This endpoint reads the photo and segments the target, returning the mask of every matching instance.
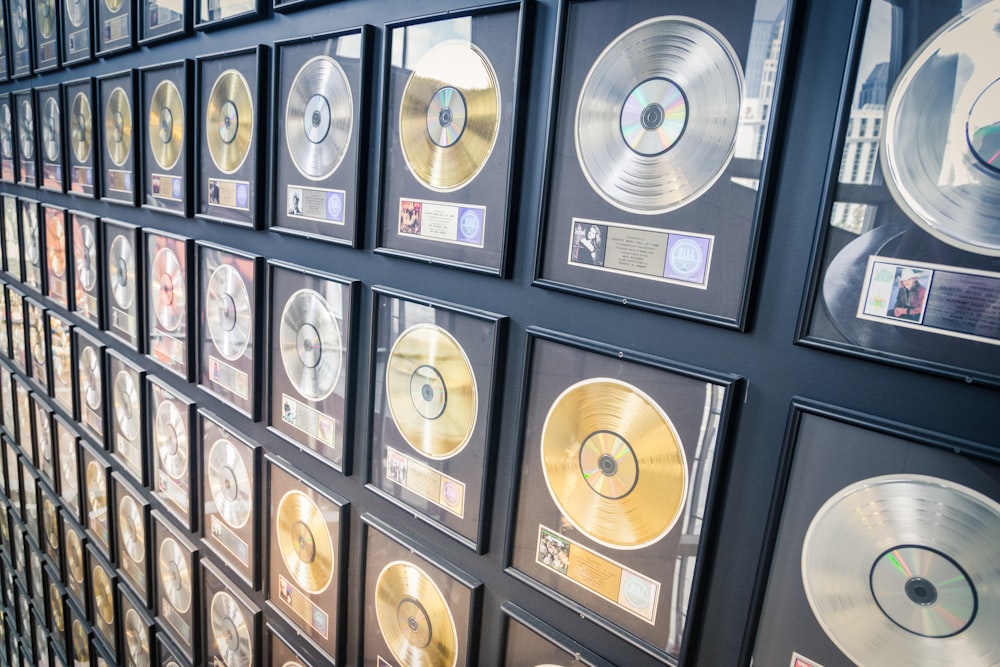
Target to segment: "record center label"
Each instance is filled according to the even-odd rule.
[[[342,190],[313,188],[309,187],[288,185],[286,196],[286,211],[289,217],[340,225],[345,224],[345,201],[346,193]]]
[[[661,584],[602,555],[540,524],[537,546],[536,562],[650,624],[655,624]]]
[[[208,178],[208,205],[245,211],[250,211],[250,183],[246,181],[212,178]]]
[[[301,618],[325,640],[329,639],[329,615],[315,604],[287,579],[279,573],[278,578],[278,598]]]
[[[281,421],[330,447],[334,447],[336,431],[336,421],[332,418],[299,401],[287,394],[282,394],[281,411]]]
[[[224,362],[213,355],[209,355],[209,379],[213,383],[231,391],[245,400],[249,398],[249,375],[246,373]]]
[[[465,484],[430,467],[418,460],[388,446],[385,472],[387,480],[397,484],[460,518],[464,518]]]
[[[432,241],[472,246],[480,248],[484,247],[486,207],[474,205],[461,205],[417,199],[400,198],[398,231],[401,236],[412,236]]]
[[[239,537],[233,530],[215,515],[213,514],[210,519],[210,530],[211,536],[231,553],[245,566],[249,566],[249,548],[246,542]]]

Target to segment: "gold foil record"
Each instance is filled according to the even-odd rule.
[[[124,89],[120,86],[114,88],[108,98],[104,113],[104,139],[109,158],[116,166],[121,167],[125,165],[129,158],[131,150],[132,132],[132,113],[130,100]]]
[[[55,97],[50,97],[45,100],[42,119],[42,136],[45,158],[50,162],[55,162],[61,159],[61,113],[58,102]]]
[[[138,503],[130,496],[124,495],[119,502],[118,511],[119,530],[122,542],[120,546],[134,563],[143,563],[146,551],[145,544],[145,534],[142,511]]]
[[[154,159],[161,169],[170,170],[176,165],[181,153],[184,139],[184,107],[180,92],[172,81],[167,79],[160,82],[155,89],[149,103],[148,136]]]
[[[25,99],[20,102],[18,122],[18,137],[21,155],[25,160],[31,160],[34,155],[35,129],[34,124],[34,109],[29,99]]]
[[[85,570],[84,572],[82,545],[79,535],[73,530],[66,530],[66,556],[67,572],[71,579],[78,584],[83,584]]]
[[[31,353],[33,360],[38,367],[43,369],[48,355],[46,347],[46,342],[44,324],[44,319],[40,312],[31,309],[30,323]]]
[[[92,515],[105,515],[107,505],[105,472],[100,464],[94,461],[90,461],[87,466],[86,471],[86,483],[89,505],[89,513]]]
[[[94,607],[101,620],[107,625],[112,625],[114,622],[114,603],[112,582],[106,570],[101,566],[93,566],[91,573],[91,582],[93,594]]]
[[[80,226],[80,234],[75,234],[73,239],[76,276],[79,286],[88,292],[92,291],[96,285],[98,266],[96,240],[93,230],[88,226]]]
[[[182,478],[187,472],[188,450],[188,431],[187,422],[175,403],[169,400],[163,400],[157,407],[155,412],[153,434],[154,443],[162,470],[171,478],[177,480]]]
[[[149,652],[147,627],[138,612],[130,607],[125,613],[125,647],[128,654],[128,665],[138,667],[147,667],[149,663]]]
[[[210,605],[210,613],[213,638],[212,646],[217,650],[223,664],[229,667],[250,667],[253,663],[253,649],[250,631],[243,611],[234,598],[227,592],[221,591],[213,595]]]
[[[172,537],[166,537],[160,545],[158,559],[158,569],[160,584],[160,592],[177,612],[186,613],[190,607],[192,599],[192,586],[191,575],[184,549]]]
[[[49,591],[48,601],[53,628],[57,633],[61,633],[65,630],[64,608],[62,594],[57,584],[52,580],[49,585],[48,593]]]
[[[61,547],[60,543],[58,527],[58,513],[55,505],[48,497],[44,497],[42,507],[42,515],[44,532],[48,545],[57,550]]]
[[[302,289],[293,294],[286,302],[281,317],[279,331],[279,347],[282,363],[287,376],[297,390],[306,398],[312,401],[321,401],[333,391],[340,377],[343,347],[340,329],[337,320],[323,296],[313,289]]]
[[[225,71],[215,80],[208,98],[205,129],[210,156],[215,166],[224,173],[231,174],[240,168],[249,154],[253,137],[254,119],[253,101],[249,85],[243,74],[233,68]]]
[[[113,384],[113,403],[112,407],[120,435],[129,440],[133,440],[139,435],[140,421],[139,388],[131,372],[123,369],[116,374]]]
[[[252,309],[247,287],[238,270],[229,264],[222,264],[213,271],[209,279],[206,291],[205,316],[211,340],[221,355],[228,360],[238,360],[249,346],[252,334]]]
[[[250,472],[234,444],[225,439],[219,439],[212,446],[209,452],[208,467],[209,488],[217,510],[225,522],[234,528],[242,528],[250,518],[252,509],[252,493]]]
[[[89,159],[91,152],[93,135],[91,103],[89,97],[83,92],[78,92],[73,98],[70,120],[70,135],[72,151],[78,163],[84,163]]]
[[[109,252],[108,261],[108,278],[111,293],[117,305],[123,309],[129,309],[134,301],[136,290],[135,259],[134,250],[130,241],[125,235],[119,234],[112,241]]]
[[[171,248],[163,247],[156,252],[153,260],[150,290],[152,297],[154,313],[158,323],[168,331],[175,331],[183,321],[186,314],[186,280],[180,262]]]
[[[118,11],[123,5],[125,0],[104,0],[104,3],[107,9],[113,13]]]
[[[72,644],[73,658],[76,665],[90,665],[89,643],[88,631],[82,622],[78,619],[74,618],[72,624]]]
[[[85,19],[89,8],[86,0],[65,0],[66,13],[70,23],[74,27],[80,27]]]
[[[445,41],[431,48],[418,62],[405,86],[400,104],[399,129],[403,155],[409,169],[422,184],[433,190],[445,192],[458,189],[470,182],[482,169],[492,151],[498,137],[501,103],[497,76],[488,58],[476,45],[461,41]]]
[[[444,596],[433,580],[420,568],[412,563],[396,561],[389,564],[381,571],[376,582],[375,603],[377,622],[387,646],[400,664],[412,667],[455,667],[457,659],[458,638],[454,619]]]
[[[1000,598],[995,593],[1000,585],[997,555],[1000,551],[1000,503],[972,489],[944,479],[924,475],[900,474],[868,478],[847,486],[828,499],[812,519],[803,542],[801,564],[803,589],[812,611],[828,637],[849,658],[859,665],[989,665],[1000,664]]]
[[[437,325],[419,324],[404,331],[393,345],[386,363],[386,390],[388,407],[393,420],[403,437],[415,449],[429,458],[442,459],[455,455],[468,443],[475,426],[478,410],[478,396],[475,374],[463,348],[451,334]]]
[[[48,218],[46,226],[46,248],[48,259],[48,266],[54,276],[64,277],[66,266],[66,255],[65,228],[63,222],[62,212],[56,209],[46,209]]]
[[[717,181],[734,155],[744,82],[738,56],[723,35],[707,24],[685,16],[662,16],[638,23],[615,38],[594,62],[580,91],[575,118],[575,143],[578,160],[586,180],[601,197],[620,209],[639,214],[657,214],[675,210],[697,199]]]
[[[299,69],[291,85],[286,103],[284,131],[289,154],[295,166],[302,175],[312,180],[322,180],[334,173],[345,156],[351,136],[353,124],[353,99],[349,82],[342,68],[333,58],[324,55],[312,58]]]
[[[293,490],[284,494],[278,504],[276,515],[277,539],[280,552],[285,565],[293,579],[309,594],[319,594],[327,588],[332,580],[335,564],[335,557],[332,537],[322,513],[310,497],[301,491]]]
[[[687,464],[683,446],[669,417],[655,401],[635,386],[611,378],[594,378],[573,384],[552,403],[543,426],[540,449],[542,469],[551,497],[562,513],[574,526],[595,542],[617,549],[640,549],[658,541],[673,527],[681,512],[687,494]]]
[[[101,389],[100,361],[97,352],[93,346],[87,345],[80,353],[78,368],[85,405],[95,411],[99,410],[102,402]]]

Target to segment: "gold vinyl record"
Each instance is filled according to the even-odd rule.
[[[66,530],[66,557],[67,573],[73,581],[79,584],[83,584],[85,571],[84,572],[82,545],[79,535],[75,530]]]
[[[42,119],[42,138],[45,158],[50,162],[55,162],[61,160],[61,113],[58,102],[55,97],[48,97],[45,102]]]
[[[87,15],[89,7],[87,0],[65,0],[65,4],[66,14],[72,27],[80,27],[83,23]]]
[[[48,257],[48,266],[55,277],[64,277],[66,266],[66,255],[65,228],[60,219],[56,217],[56,224],[46,224],[46,249]],[[55,216],[60,216],[62,212],[55,212]]]
[[[152,296],[154,313],[157,321],[166,331],[175,331],[183,321],[187,311],[186,306],[186,282],[183,270],[179,261],[172,249],[165,247],[158,249],[154,257],[151,273],[150,292]]]
[[[48,601],[52,623],[54,630],[59,633],[63,632],[65,628],[64,607],[62,595],[58,585],[52,580],[49,585],[49,594]]]
[[[13,157],[13,119],[10,104],[6,103],[0,107],[0,152],[4,158],[9,159]]]
[[[139,435],[140,419],[139,388],[131,372],[123,369],[116,374],[113,384],[113,403],[112,407],[120,435],[129,440],[133,440]]]
[[[78,371],[85,404],[89,408],[94,411],[99,411],[102,402],[99,359],[98,354],[93,346],[88,345],[81,350]]]
[[[119,234],[112,241],[109,252],[108,261],[108,277],[111,293],[117,305],[121,308],[127,310],[132,306],[136,292],[136,279],[135,270],[136,262],[132,244],[126,236]]]
[[[242,357],[249,346],[252,334],[252,309],[249,295],[245,282],[237,269],[228,264],[222,264],[213,271],[208,281],[206,292],[205,317],[210,338],[220,354],[228,360],[236,360]]]
[[[247,623],[244,612],[236,601],[228,592],[221,591],[213,595],[210,605],[210,616],[213,639],[211,646],[218,651],[219,656],[226,667],[250,667],[253,663],[253,648],[250,628]]]
[[[349,82],[342,68],[333,58],[322,54],[307,61],[296,74],[289,91],[285,107],[285,122],[284,129],[288,151],[295,166],[302,175],[312,180],[321,180],[333,174],[345,156],[351,136],[353,124],[353,99]]]
[[[111,626],[114,622],[114,603],[112,582],[106,570],[101,566],[93,566],[91,573],[91,582],[93,594],[94,608],[100,618],[105,624]]]
[[[129,667],[149,667],[149,652],[147,627],[138,612],[130,607],[126,612],[124,625],[125,631],[125,646]]]
[[[49,546],[57,550],[61,548],[58,527],[58,512],[55,504],[47,497],[43,498],[42,513],[44,533]]]
[[[895,474],[869,478],[851,484],[830,497],[813,517],[803,542],[801,565],[803,589],[812,611],[827,636],[848,658],[860,665],[1000,665],[1000,595],[1000,568],[996,567],[1000,547],[1000,503],[972,489],[942,478],[911,474]]]
[[[335,565],[333,539],[322,513],[309,496],[298,490],[288,491],[280,500],[276,512],[277,539],[280,553],[287,569],[295,581],[309,594],[318,594],[326,590],[332,579]]]
[[[160,545],[158,559],[158,569],[161,593],[178,613],[186,613],[190,607],[192,600],[192,586],[191,575],[184,549],[172,537],[166,537]]]
[[[113,13],[118,12],[122,7],[125,1],[126,0],[104,0],[104,4],[109,11]]]
[[[340,377],[343,347],[340,329],[337,320],[324,297],[313,289],[302,289],[293,294],[286,302],[280,319],[279,336],[279,347],[282,363],[287,376],[298,392],[311,401],[321,401],[333,391]]]
[[[216,509],[226,523],[233,528],[239,529],[246,525],[251,516],[253,493],[250,474],[235,445],[226,439],[219,439],[212,446],[209,452],[208,467],[208,475],[209,487]]]
[[[455,455],[468,443],[476,424],[478,409],[478,395],[475,376],[470,362],[459,342],[447,331],[435,325],[419,324],[406,330],[398,337],[391,350],[386,365],[386,390],[388,407],[393,420],[405,440],[415,449],[429,458],[444,459]]]
[[[130,496],[124,495],[119,502],[118,511],[119,530],[122,543],[120,545],[132,562],[137,563],[143,563],[146,551],[145,544],[145,533],[142,510],[137,502]]]
[[[23,232],[24,238],[23,249],[25,261],[28,265],[39,266],[41,252],[40,243],[40,236],[39,225],[36,206],[32,205],[22,206],[22,222],[24,227]]]
[[[161,169],[170,170],[176,165],[179,159],[184,139],[184,107],[181,95],[176,85],[168,78],[158,84],[154,91],[149,104],[148,135],[154,159]]]
[[[734,155],[744,85],[741,64],[732,46],[721,33],[706,23],[685,16],[661,16],[638,23],[615,38],[594,62],[581,88],[575,116],[575,146],[581,170],[594,191],[617,208],[637,214],[660,214],[680,208],[700,197],[718,180]]]
[[[70,135],[72,150],[77,162],[84,163],[90,158],[93,137],[92,114],[90,99],[84,92],[78,92],[73,98],[70,120]]]
[[[378,625],[388,647],[398,663],[412,667],[455,667],[458,655],[458,637],[454,619],[444,596],[433,580],[419,566],[403,561],[393,561],[381,571],[376,582],[375,607]]]
[[[157,406],[154,419],[153,438],[161,469],[170,477],[175,480],[181,479],[187,472],[188,450],[188,427],[184,417],[174,401],[164,400]]]
[[[105,516],[107,511],[106,484],[105,472],[100,464],[95,461],[90,461],[87,466],[86,471],[86,484],[88,499],[89,515]]]
[[[72,642],[73,658],[76,665],[90,665],[89,643],[88,631],[82,622],[78,619],[74,618],[72,624]]]
[[[208,98],[206,116],[206,129],[209,152],[214,165],[223,173],[232,174],[242,166],[250,152],[255,119],[253,101],[249,85],[244,75],[234,69],[227,69],[215,80]]]
[[[38,429],[37,444],[42,471],[52,470],[53,460],[53,450],[50,426],[48,422],[48,415],[40,408],[36,414],[36,425]]]
[[[686,457],[680,438],[666,413],[653,399],[636,387],[613,378],[592,378],[569,386],[551,405],[542,429],[540,450],[542,469],[551,497],[562,513],[574,526],[593,541],[617,549],[639,549],[655,543],[670,531],[679,517],[686,498],[688,478]]]
[[[75,234],[73,239],[76,276],[79,286],[88,292],[92,291],[96,285],[98,268],[96,240],[93,230],[88,226],[80,226],[80,234]]]
[[[21,155],[26,160],[31,160],[34,156],[35,130],[34,115],[34,109],[29,99],[25,99],[20,102],[18,124],[18,137]]]
[[[55,26],[55,0],[36,0],[36,18],[38,22],[38,29],[41,36],[46,39],[52,36]]]
[[[484,166],[495,145],[499,130],[501,102],[497,76],[489,59],[475,44],[456,40],[443,42],[434,46],[417,63],[404,89],[400,103],[399,128],[403,156],[413,175],[427,188],[442,192],[454,191],[472,181]]]
[[[109,157],[115,166],[123,167],[128,160],[131,152],[132,130],[132,112],[130,100],[124,89],[120,86],[114,88],[109,96],[105,107],[104,118],[104,138]]]

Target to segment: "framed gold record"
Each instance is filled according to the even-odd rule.
[[[139,160],[137,156],[137,138],[140,134],[138,115],[139,104],[137,95],[136,73],[133,69],[97,78],[96,84],[97,92],[95,99],[99,110],[98,141],[102,164],[100,186],[100,195],[102,199],[136,207],[138,200]]]
[[[270,456],[265,461],[266,497],[268,507],[267,538],[268,569],[266,587],[268,605],[296,628],[307,643],[340,665],[343,658],[344,608],[344,591],[346,568],[342,567],[347,536],[348,502],[325,490],[308,475],[292,468],[283,460]]]
[[[62,65],[68,65],[89,60],[94,50],[92,27],[92,0],[61,0],[60,4],[62,13]]]
[[[49,376],[48,365],[49,361],[48,336],[46,325],[46,311],[40,302],[27,298],[25,302],[26,325],[28,352],[27,358],[29,374],[41,388],[44,394],[48,394],[49,386]]]
[[[58,482],[57,486],[64,510],[79,524],[83,519],[82,506],[80,500],[80,474],[79,435],[68,419],[56,413],[53,417],[53,428],[56,452],[56,462],[58,466]]]
[[[12,96],[14,108],[14,135],[18,158],[17,162],[18,166],[17,179],[18,183],[28,187],[38,187],[38,155],[36,134],[37,130],[36,108],[33,91],[31,89],[14,92]]]
[[[6,285],[9,317],[11,353],[11,360],[14,366],[23,373],[27,373],[26,328],[24,294],[12,286]]]
[[[112,553],[112,531],[114,516],[110,487],[111,466],[103,454],[99,453],[95,446],[86,439],[80,439],[80,465],[82,478],[81,497],[84,504],[85,525],[90,542],[98,547],[106,558],[110,558]]]
[[[33,11],[34,43],[34,69],[36,73],[58,68],[60,63],[59,38],[59,13],[58,0],[37,0],[31,3]]]
[[[199,647],[198,618],[200,578],[198,568],[198,550],[191,542],[176,531],[165,516],[154,511],[153,516],[154,597],[157,625],[170,637],[187,660],[192,661]]]
[[[120,582],[113,566],[91,543],[86,550],[86,565],[88,573],[90,620],[96,636],[113,659],[117,655],[118,635],[118,599],[117,590]]]
[[[92,0],[96,6],[95,20],[98,38],[95,47],[95,54],[102,57],[127,50],[132,48],[135,40],[133,15],[135,4],[134,0]]]
[[[58,84],[36,88],[38,112],[41,175],[40,188],[57,192],[63,192],[65,188],[64,145],[64,131],[63,96],[61,87]]]
[[[86,609],[86,569],[84,563],[84,547],[86,540],[82,529],[73,521],[64,521],[65,557],[65,583],[70,596],[82,609]]]
[[[82,605],[72,603],[67,605],[69,622],[69,650],[74,664],[86,665],[91,664],[91,644],[93,633]]]
[[[139,4],[138,10],[139,14],[139,34],[138,43],[144,45],[179,37],[189,32],[191,28],[193,8],[189,3],[180,3],[169,0],[148,0]]]
[[[141,230],[135,225],[105,218],[102,222],[103,232],[103,256],[105,260],[103,276],[103,299],[106,309],[104,320],[107,332],[137,351],[142,350],[142,310],[143,296],[142,283],[143,255],[141,243]]]
[[[46,622],[52,637],[52,645],[61,657],[65,657],[67,633],[67,624],[66,597],[61,578],[57,568],[53,568],[51,563],[46,565],[45,571],[46,579],[46,602],[45,606]]]
[[[262,164],[260,160],[263,110],[260,106],[261,96],[259,73],[267,53],[266,46],[213,56],[205,56],[197,59],[198,99],[196,107],[199,117],[197,199],[196,214],[210,219],[250,227],[257,227],[260,204],[259,187],[263,177]]]
[[[106,357],[106,374],[108,389],[108,407],[107,444],[113,456],[136,484],[142,486],[146,484],[147,452],[145,441],[146,408],[144,385],[145,370],[128,360],[116,350],[108,350]]]
[[[64,208],[48,204],[42,204],[42,216],[45,240],[43,246],[45,250],[45,295],[53,302],[65,308],[69,307],[69,278],[70,274],[69,257],[69,239],[66,212]]]
[[[388,53],[398,49],[398,55],[386,62],[384,100],[384,127],[378,243],[379,251],[500,275],[507,271],[507,232],[511,203],[510,190],[512,169],[518,158],[513,138],[517,132],[518,76],[521,65],[522,3],[509,2],[472,10],[463,16],[452,13],[387,24]]]
[[[43,292],[44,262],[44,237],[43,224],[40,218],[39,204],[37,200],[22,197],[18,199],[21,233],[21,249],[23,253],[24,273],[24,284],[39,293]]]
[[[75,415],[75,387],[74,380],[75,376],[74,359],[72,352],[72,325],[65,319],[50,310],[48,318],[49,342],[48,346],[51,357],[51,383],[52,395],[57,405],[70,415]]]
[[[195,136],[191,102],[194,94],[192,60],[183,60],[145,68],[139,72],[143,103],[141,118],[143,129],[143,183],[142,206],[187,217],[191,212],[191,157],[194,152],[190,149]]]
[[[265,660],[270,660],[270,664],[282,665],[282,667],[303,667],[309,663],[308,659],[303,656],[303,648],[298,641],[294,642],[288,639],[284,629],[279,630],[274,624],[267,622],[265,628]]]
[[[122,620],[121,633],[122,658],[126,665],[138,667],[154,664],[153,658],[155,647],[153,641],[155,622],[150,618],[146,602],[134,595],[132,591],[126,586],[118,586],[119,602],[119,615]]]
[[[148,440],[150,451],[151,483],[153,494],[172,515],[184,526],[190,530],[197,523],[193,508],[193,495],[196,487],[194,458],[196,436],[194,419],[195,409],[193,401],[179,394],[167,384],[151,374],[147,374],[147,397],[149,428]]]
[[[14,109],[10,92],[0,93],[0,181],[11,183],[16,182],[16,149],[14,136]]]
[[[39,496],[40,540],[43,552],[50,562],[56,564],[60,567],[62,563],[63,537],[59,510],[60,506],[58,498],[47,483],[39,484]]]
[[[73,291],[72,310],[93,327],[100,327],[103,301],[102,284],[102,273],[100,259],[102,251],[101,236],[102,228],[94,216],[78,211],[69,211],[68,215],[71,235],[70,258]]]
[[[613,631],[642,651],[666,660],[682,656],[691,627],[674,619],[669,609],[696,610],[700,600],[692,592],[697,586],[677,585],[681,581],[695,581],[705,567],[699,563],[714,558],[704,538],[718,494],[719,460],[736,377],[702,371],[588,341],[576,340],[531,328],[525,380],[522,462],[509,558],[510,572],[582,615]],[[612,588],[580,573],[583,561],[595,566],[617,582]],[[702,493],[691,495],[692,479],[705,487]]]
[[[115,558],[120,576],[140,598],[145,606],[151,600],[149,575],[151,558],[149,558],[151,537],[149,520],[150,504],[120,473],[115,472],[112,477],[112,502],[116,512],[115,543]]]
[[[68,188],[70,192],[86,197],[95,197],[98,177],[96,166],[96,157],[99,149],[95,151],[98,113],[95,109],[94,84],[91,78],[69,81],[63,85],[63,106],[66,125]]]
[[[190,333],[193,328],[192,283],[190,270],[193,245],[189,239],[147,229],[143,235],[145,278],[145,326],[147,355],[164,367],[186,380],[190,378],[192,367]]]
[[[505,321],[501,316],[470,310],[376,287],[375,310],[377,358],[373,360],[373,412],[376,426],[373,438],[368,480],[372,489],[403,506],[471,548],[478,549],[482,538],[485,466],[488,457],[496,380],[495,364]]]
[[[53,435],[52,418],[53,412],[47,400],[38,394],[33,394],[31,398],[31,406],[35,439],[35,448],[33,462],[37,471],[51,490],[57,488],[58,473],[56,465],[56,449]]]
[[[9,7],[11,62],[11,76],[15,79],[28,76],[32,73],[32,44],[29,19],[29,0],[11,0]]]
[[[204,647],[205,660],[210,664],[234,665],[254,665],[259,661],[261,650],[259,644],[261,614],[259,608],[225,575],[206,560],[202,560],[202,607],[205,620]]]

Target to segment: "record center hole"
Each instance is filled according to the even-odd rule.
[[[607,454],[604,454],[599,458],[598,465],[601,472],[607,476],[612,476],[616,474],[618,469],[618,465],[614,458]]]
[[[222,321],[224,329],[231,332],[235,327],[236,323],[236,307],[235,302],[232,296],[226,293],[223,298],[223,304]]]
[[[654,102],[645,107],[641,114],[640,121],[644,129],[649,130],[654,130],[660,127],[664,120],[664,108],[659,104]]]
[[[439,122],[442,127],[448,127],[452,122],[453,118],[451,109],[448,107],[443,107],[439,113]]]
[[[297,534],[295,538],[296,551],[299,558],[304,564],[312,563],[315,559],[316,554],[315,543],[311,531],[306,524],[297,520],[293,528]]]
[[[906,582],[904,587],[905,593],[911,601],[919,605],[926,606],[934,604],[937,600],[938,595],[937,590],[933,583],[921,577],[913,577]]]

